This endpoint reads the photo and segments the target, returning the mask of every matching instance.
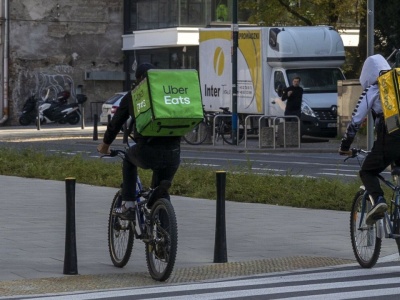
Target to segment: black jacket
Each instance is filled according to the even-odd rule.
[[[303,92],[303,88],[299,87],[289,86],[289,87],[285,89],[283,93],[282,98],[283,101],[287,100],[286,108],[285,111],[296,112],[301,112],[301,107]],[[290,91],[294,91],[293,92],[289,97],[287,93]]]
[[[132,96],[130,90],[121,100],[120,104],[118,108],[113,117],[107,126],[107,129],[104,135],[103,142],[106,144],[110,144],[114,141],[116,137],[121,131],[122,127],[131,115],[133,122],[135,121],[134,114]],[[150,145],[162,145],[167,144],[169,145],[174,144],[179,145],[181,137],[177,136],[169,137],[145,137],[138,133],[135,126],[133,126],[134,138],[135,142],[139,144],[142,143],[146,143]]]

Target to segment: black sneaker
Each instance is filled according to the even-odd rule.
[[[378,219],[380,219],[384,217],[384,213],[387,211],[388,207],[385,200],[381,195],[377,200],[375,205],[374,206],[368,213],[366,216],[366,223],[367,225],[371,225],[375,223]]]
[[[133,208],[125,208],[125,206],[123,206],[119,208],[115,208],[113,212],[113,215],[119,217],[120,219],[132,221],[135,220],[135,209]]]

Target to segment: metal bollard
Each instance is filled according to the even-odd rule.
[[[98,115],[96,114],[94,114],[94,120],[93,135],[93,139],[94,141],[98,140]]]
[[[85,123],[84,119],[85,113],[83,102],[81,105],[80,103],[81,111],[81,129],[85,129]]]
[[[215,235],[214,258],[214,263],[227,263],[227,252],[226,233],[225,210],[225,197],[226,175],[226,171],[217,171],[216,174],[217,198],[216,205],[216,228]]]
[[[65,178],[66,188],[66,227],[65,244],[64,267],[63,274],[70,275],[74,275],[78,274],[77,262],[76,239],[75,216],[75,186],[76,182],[75,178]]]
[[[38,112],[37,116],[36,117],[36,124],[37,130],[40,130],[41,129],[40,124],[40,115],[39,108],[37,108]]]

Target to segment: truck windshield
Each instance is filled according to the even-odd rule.
[[[337,93],[337,81],[345,79],[342,71],[338,68],[311,68],[309,69],[297,69],[287,70],[287,77],[291,86],[294,77],[301,77],[300,86],[304,88],[304,93]]]

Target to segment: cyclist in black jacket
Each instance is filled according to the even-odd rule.
[[[123,205],[115,214],[125,219],[134,219],[134,211],[133,211],[136,189],[137,167],[153,170],[152,183],[152,188],[157,187],[163,179],[171,182],[180,164],[180,137],[175,136],[171,137],[146,137],[139,134],[133,125],[134,140],[136,144],[129,148],[126,154],[126,158],[123,162],[123,180],[122,191]],[[132,116],[132,122],[134,122],[133,102],[131,92],[128,92],[121,101],[119,107],[107,127],[102,144],[98,145],[97,150],[104,155],[110,153],[110,146],[127,120]],[[137,83],[146,78],[148,70],[154,68],[153,64],[145,63],[138,66],[135,74]]]

